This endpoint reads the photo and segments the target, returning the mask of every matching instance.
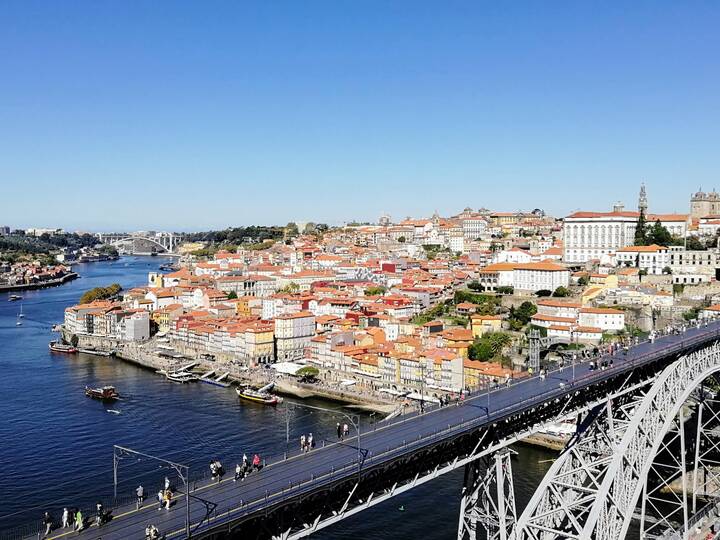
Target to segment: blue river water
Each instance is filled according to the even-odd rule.
[[[117,261],[82,264],[75,267],[81,278],[59,287],[21,293],[23,301],[9,302],[7,294],[0,294],[0,531],[38,520],[46,508],[58,515],[63,506],[89,506],[99,499],[110,501],[113,494],[113,444],[120,445],[189,465],[192,477],[205,473],[209,459],[220,458],[229,470],[243,453],[267,456],[283,453],[286,443],[285,407],[274,408],[239,402],[233,390],[202,384],[181,385],[168,382],[153,372],[113,358],[50,353],[51,325],[62,321],[64,308],[77,302],[84,291],[116,282],[126,288],[146,284],[148,273],[167,261],[161,257],[125,257]],[[455,538],[463,471],[455,471],[313,536],[324,539],[448,539]],[[524,506],[549,465],[554,453],[521,445],[514,466],[518,510]],[[118,495],[130,495],[139,482],[151,493],[170,472],[147,460],[139,461],[124,459],[119,468]],[[342,419],[329,413],[295,409],[290,418],[290,444],[295,444],[301,433],[313,433],[316,441],[333,437],[335,422]],[[124,398],[116,404],[109,406],[84,396],[84,386],[114,385]],[[21,305],[24,316],[22,326],[16,326]],[[318,402],[313,404],[333,408],[333,404]]]

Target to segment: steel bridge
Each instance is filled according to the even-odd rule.
[[[544,540],[556,539],[626,539],[631,521],[639,521],[641,538],[691,539],[698,519],[707,520],[716,511],[720,449],[720,405],[706,383],[720,370],[720,321],[697,325],[680,334],[665,336],[606,358],[607,367],[595,370],[585,361],[502,387],[473,393],[461,402],[394,419],[348,439],[302,454],[284,455],[241,481],[188,483],[186,469],[172,510],[159,514],[151,502],[137,510],[134,506],[114,508],[115,517],[99,531],[93,526],[72,537],[112,540],[143,538],[146,523],[155,523],[167,538],[232,538],[286,540],[302,538],[461,467],[465,472],[457,539]],[[526,508],[517,516],[514,497],[510,445],[562,419],[576,419],[577,431],[550,469]],[[678,494],[661,496],[662,488],[674,479],[680,480]],[[58,531],[48,538],[61,538],[69,533]]]
[[[165,252],[172,253],[182,242],[183,234],[170,232],[157,232],[152,231],[148,232],[120,233],[96,233],[95,235],[100,243],[116,246],[137,240],[144,241]]]

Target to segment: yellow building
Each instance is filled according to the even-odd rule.
[[[475,338],[480,337],[489,332],[497,332],[502,330],[502,317],[498,315],[473,315],[471,318],[471,323],[472,337]]]
[[[507,377],[517,378],[526,375],[526,372],[515,373],[510,369],[502,367],[499,363],[491,362],[484,362],[465,359],[463,362],[464,380],[465,386],[472,390],[485,385],[485,383],[495,380],[499,383],[503,383]]]
[[[246,328],[244,333],[245,341],[245,352],[253,362],[269,362],[273,360],[274,352],[274,327],[270,325],[259,324],[254,326]]]
[[[158,333],[167,333],[171,328],[175,319],[184,312],[181,304],[171,304],[164,308],[158,309],[151,313],[152,320],[156,322],[158,326]]]

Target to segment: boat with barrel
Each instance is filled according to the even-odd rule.
[[[250,387],[237,388],[236,392],[241,399],[256,403],[260,403],[266,405],[275,406],[282,402],[282,398],[276,395],[270,393],[270,391],[274,385],[274,383],[270,383],[257,390]]]
[[[201,379],[196,375],[190,372],[184,371],[173,371],[165,373],[167,379],[173,382],[180,383],[186,383],[195,382]]]
[[[78,352],[77,348],[76,348],[71,345],[66,344],[59,341],[51,341],[49,344],[49,348],[51,352],[64,353],[73,354]]]
[[[97,399],[104,401],[114,401],[120,398],[120,394],[116,391],[115,386],[107,385],[100,388],[85,387],[85,395],[92,398]]]

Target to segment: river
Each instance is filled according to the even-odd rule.
[[[50,353],[51,325],[62,321],[64,308],[77,302],[84,291],[116,282],[127,288],[146,284],[148,272],[168,261],[162,257],[124,257],[117,261],[81,264],[74,267],[82,278],[59,287],[22,293],[23,301],[9,302],[6,294],[0,294],[0,487],[0,531],[39,519],[47,508],[58,516],[58,509],[70,505],[92,505],[99,497],[109,502],[113,491],[113,443],[190,465],[191,476],[205,473],[209,459],[220,458],[229,470],[243,453],[278,454],[285,450],[285,407],[273,408],[240,403],[234,391],[200,383],[187,385],[172,384],[153,372],[112,358]],[[313,536],[319,539],[414,539],[435,540],[455,538],[463,473],[460,469]],[[518,511],[524,506],[550,464],[554,453],[521,445],[513,464]],[[139,481],[152,493],[168,472],[151,461],[134,462],[126,458],[120,465],[119,494],[130,494]],[[291,444],[295,444],[301,433],[313,432],[316,441],[333,437],[337,416],[295,408],[290,424]],[[83,395],[84,386],[115,385],[124,399],[110,407]],[[24,315],[22,326],[15,326],[21,304]],[[312,402],[327,408],[332,404]]]

